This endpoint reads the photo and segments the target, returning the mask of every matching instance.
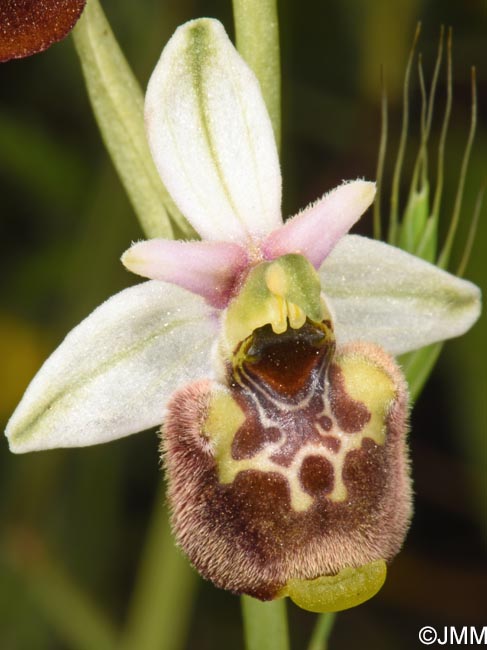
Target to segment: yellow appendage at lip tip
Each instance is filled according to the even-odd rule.
[[[385,560],[379,560],[357,568],[347,567],[334,576],[324,576],[311,580],[290,580],[277,597],[289,596],[294,603],[303,609],[317,613],[335,612],[345,610],[359,605],[373,597],[381,588],[385,581],[387,570]]]

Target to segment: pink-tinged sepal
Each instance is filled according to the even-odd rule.
[[[265,239],[262,248],[265,259],[273,259],[288,253],[298,253],[304,255],[317,270],[324,260],[337,243],[350,229],[372,203],[375,195],[375,183],[357,180],[342,184],[289,220],[284,225],[273,232]]]
[[[137,274],[151,279],[165,281],[182,287],[205,298],[209,304],[222,309],[228,304],[240,275],[248,265],[248,255],[242,247],[231,242],[191,241],[187,242],[159,239],[153,239],[136,243],[123,254],[122,261],[126,268]]]

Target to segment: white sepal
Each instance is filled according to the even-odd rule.
[[[31,383],[8,424],[6,431],[11,450],[18,453],[60,447],[86,446],[119,438],[162,423],[168,398],[177,388],[197,379],[212,376],[209,350],[218,330],[217,316],[202,298],[171,284],[155,281],[149,281],[127,289],[110,298],[93,312],[71,332],[45,363]]]
[[[341,239],[322,265],[319,271],[323,290],[331,302],[335,315],[335,327],[338,344],[354,340],[367,340],[379,344],[392,354],[396,355],[418,349],[429,344],[458,336],[467,331],[480,315],[480,290],[474,284],[456,277],[421,259],[382,242],[355,235],[348,235]]]
[[[211,19],[198,19],[181,26],[167,44],[153,73],[147,89],[145,114],[149,141],[154,159],[162,179],[181,211],[204,239],[244,242],[251,238],[259,239],[280,225],[281,179],[277,152],[271,124],[256,78],[232,45],[220,23]]]

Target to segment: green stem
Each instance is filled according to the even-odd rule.
[[[487,185],[487,180],[481,189],[478,193],[476,199],[472,218],[468,232],[467,239],[462,256],[461,260],[456,272],[457,276],[462,277],[466,271],[474,244],[478,228],[480,214],[481,212],[485,190]]]
[[[184,647],[198,577],[176,547],[170,531],[167,510],[164,506],[164,488],[162,484],[155,501],[153,516],[142,557],[122,644],[123,650],[177,650]]]
[[[274,133],[278,149],[280,148],[281,130],[281,96],[280,73],[280,60],[277,0],[233,0],[233,7],[237,49],[256,75],[259,81],[264,99],[273,125]]]
[[[462,161],[459,179],[454,204],[452,215],[446,241],[438,258],[437,264],[440,268],[447,269],[452,248],[459,222],[465,184],[472,146],[474,141],[477,123],[477,101],[476,78],[476,71],[474,66],[471,70],[471,117],[470,128]]]
[[[406,146],[409,122],[409,92],[410,74],[416,46],[420,31],[421,24],[418,23],[415,33],[407,64],[406,69],[403,87],[403,109],[401,133],[396,161],[394,168],[390,204],[390,217],[388,238],[388,242],[393,245],[397,244],[399,224],[399,191],[400,181]]]
[[[241,600],[245,637],[245,644],[246,650],[289,650],[289,643],[286,604],[286,599],[279,599],[267,602],[263,602],[247,596],[242,596]]]
[[[161,181],[152,159],[146,137],[143,113],[144,101],[142,91],[115,38],[98,0],[89,0],[81,18],[73,31],[74,42],[80,61],[93,111],[103,139],[146,236],[173,238],[172,219],[184,233],[191,233],[189,225],[181,215]]]
[[[438,147],[437,162],[436,185],[431,216],[437,224],[438,221],[443,188],[444,172],[444,155],[446,140],[451,113],[452,101],[452,30],[450,26],[448,33],[447,44],[447,95],[445,108],[440,137]]]
[[[387,96],[383,74],[383,69],[381,69],[381,127],[380,140],[376,173],[376,186],[377,190],[374,203],[373,222],[373,233],[375,239],[381,239],[382,234],[381,215],[381,201],[383,178],[383,172],[387,146],[388,124],[388,113]]]
[[[331,613],[325,613],[320,615],[317,622],[311,638],[308,650],[327,650],[328,644],[328,640],[332,630],[336,617],[336,613],[329,612]]]

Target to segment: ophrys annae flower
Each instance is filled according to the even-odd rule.
[[[346,233],[374,199],[374,184],[360,180],[343,184],[283,225],[281,213],[281,178],[272,129],[255,77],[237,54],[219,23],[205,18],[182,26],[168,43],[148,87],[146,105],[148,135],[156,165],[176,204],[204,240],[196,242],[151,241],[135,244],[122,258],[129,269],[153,279],[112,297],[72,331],[36,376],[7,427],[11,448],[18,452],[62,446],[78,446],[107,441],[164,423],[162,436],[176,538],[198,570],[221,587],[267,599],[288,594],[302,606],[319,611],[335,610],[358,604],[378,591],[385,577],[385,564],[398,552],[407,529],[412,505],[406,443],[407,391],[402,374],[392,356],[465,332],[479,315],[478,288],[392,246]]]

